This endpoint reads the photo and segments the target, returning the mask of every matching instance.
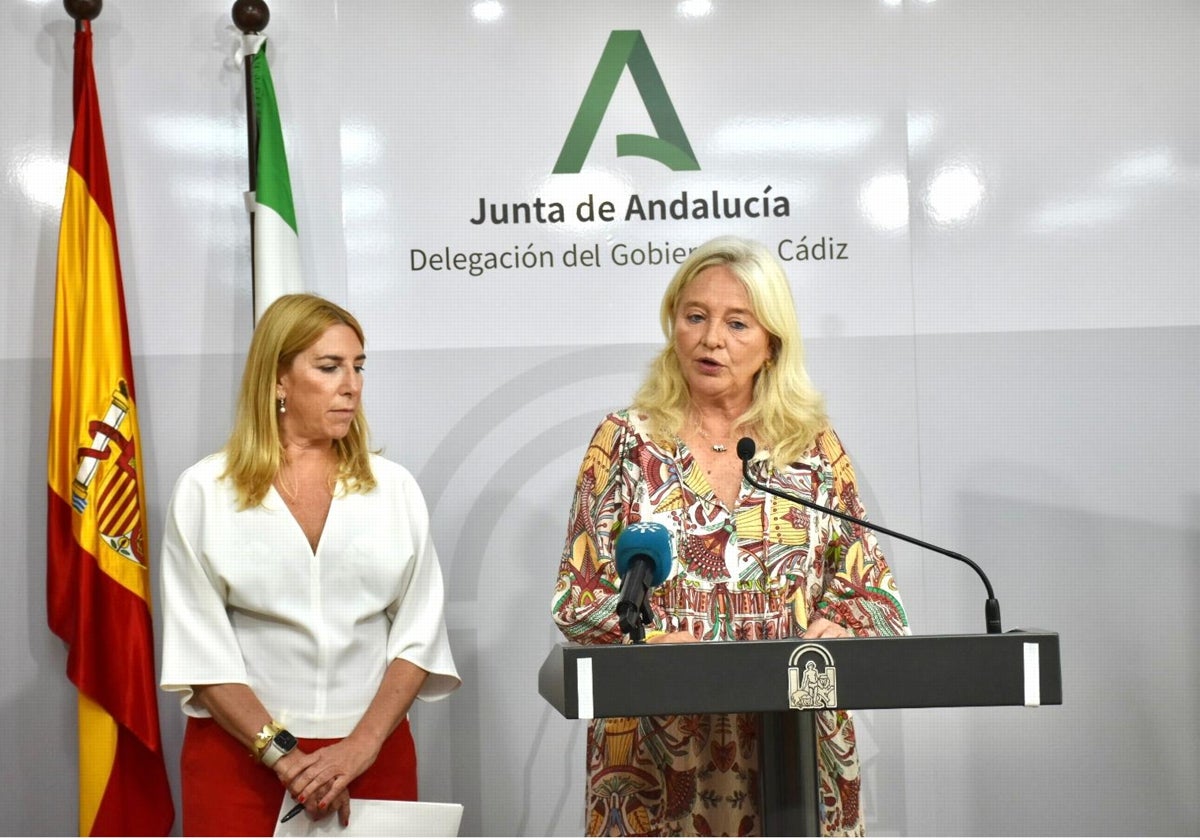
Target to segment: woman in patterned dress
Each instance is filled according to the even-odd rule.
[[[698,247],[676,273],[662,300],[661,321],[667,342],[629,409],[605,416],[591,440],[580,471],[553,602],[553,618],[570,642],[621,643],[616,609],[619,587],[612,548],[621,527],[640,521],[660,522],[672,536],[673,563],[669,578],[650,595],[655,625],[646,632],[649,644],[794,637],[815,638],[908,634],[907,621],[892,575],[872,533],[846,522],[764,493],[744,482],[735,442],[749,435],[759,447],[749,469],[759,482],[861,518],[865,516],[849,460],[806,373],[792,295],[782,267],[761,244],[725,236]],[[758,717],[752,713],[596,719],[588,727],[586,832],[590,835],[761,835]],[[864,834],[853,725],[847,712],[818,712],[818,760],[822,833],[827,836]]]

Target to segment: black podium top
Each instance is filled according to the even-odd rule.
[[[656,645],[556,645],[539,671],[539,693],[567,719],[668,714],[785,711],[789,709],[859,709],[1062,704],[1058,634],[1049,632],[1013,630],[1005,634],[743,641]]]

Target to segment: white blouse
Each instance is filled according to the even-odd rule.
[[[400,657],[430,673],[418,696],[427,701],[443,698],[460,685],[445,629],[443,579],[430,535],[427,508],[414,478],[402,467],[373,454],[370,464],[378,485],[368,493],[335,493],[316,552],[277,492],[272,487],[260,506],[238,511],[231,482],[216,480],[226,467],[223,454],[213,454],[185,471],[177,482],[168,511],[162,551],[163,643],[161,689],[180,692],[184,713],[205,718],[210,714],[193,700],[192,685],[239,683],[250,686],[270,714],[298,737],[339,738],[349,734],[373,699],[389,662]]]

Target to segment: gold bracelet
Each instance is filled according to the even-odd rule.
[[[264,751],[278,733],[284,729],[283,725],[272,719],[269,723],[264,725],[260,731],[254,736],[252,757],[257,761],[261,761],[261,757]]]
[[[654,638],[668,634],[663,630],[651,629],[646,631],[644,639],[647,642]]]

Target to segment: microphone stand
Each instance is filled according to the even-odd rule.
[[[743,478],[753,487],[764,492],[853,523],[867,529],[882,533],[963,562],[973,568],[984,584],[987,594],[985,605],[985,619],[988,634],[1002,633],[999,605],[986,574],[974,561],[961,554],[850,515],[769,487],[754,480],[749,474],[749,464],[756,450],[755,442],[746,436],[737,443],[737,453],[742,463]]]

